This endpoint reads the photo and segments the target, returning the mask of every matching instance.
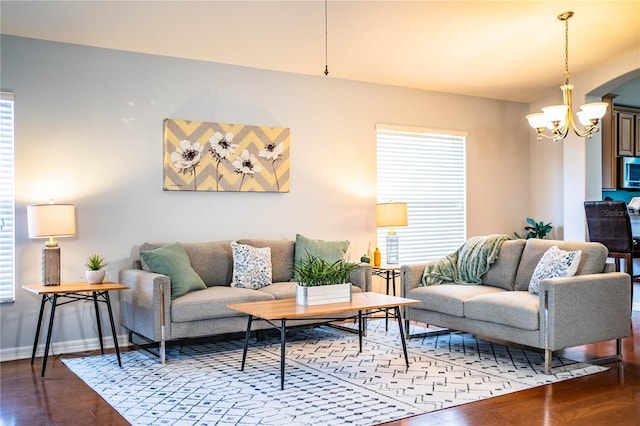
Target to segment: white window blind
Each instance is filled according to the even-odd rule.
[[[395,227],[399,240],[400,264],[421,263],[444,256],[456,250],[466,240],[466,135],[452,132],[445,132],[414,128],[383,125],[377,125],[377,202],[406,202],[408,213],[408,227]],[[386,242],[387,228],[377,228],[377,242],[384,264],[386,257]]]
[[[0,92],[0,302],[9,302],[15,300],[14,267],[15,252],[14,243],[14,157],[14,100],[13,93]]]

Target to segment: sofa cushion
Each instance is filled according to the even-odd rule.
[[[330,241],[308,238],[297,233],[296,238],[294,258],[294,265],[297,265],[310,255],[321,258],[331,263],[345,259],[350,242],[346,240]]]
[[[190,293],[172,301],[171,308],[171,322],[185,322],[237,316],[241,316],[246,314],[228,308],[226,304],[274,300],[273,296],[267,293],[250,289],[240,288],[225,286],[213,286],[201,291]]]
[[[464,316],[470,319],[490,322],[514,327],[527,330],[538,330],[540,325],[539,322],[539,296],[531,294],[526,291],[506,291],[501,293],[479,295],[466,300],[464,304]]]
[[[153,250],[140,252],[141,257],[144,261],[150,271],[169,276],[171,280],[171,297],[174,299],[196,290],[201,290],[206,288],[205,284],[201,278],[192,267],[187,253],[181,244],[176,242],[168,244]]]
[[[460,317],[464,317],[464,304],[466,300],[484,294],[490,294],[504,292],[505,290],[495,287],[480,285],[474,285],[443,284],[439,285],[418,287],[409,291],[404,297],[421,301],[421,305],[412,305],[410,309],[421,309],[434,311]]]
[[[233,270],[233,276],[231,284],[232,287],[255,289],[270,285],[272,281],[271,251],[269,247],[258,248],[235,242],[231,242],[234,263]]]
[[[202,279],[207,286],[229,286],[232,280],[233,266],[233,258],[231,248],[230,241],[216,241],[212,242],[190,243],[181,243],[189,256],[193,268]],[[154,249],[163,246],[163,243],[145,243],[141,245],[140,251]]]
[[[497,258],[490,268],[481,278],[484,285],[492,286],[508,290],[513,290],[514,283],[518,267],[526,241],[522,239],[506,241],[501,246],[499,254]]]
[[[265,292],[272,295],[278,300],[283,299],[296,299],[296,292],[297,282],[277,282],[265,287],[260,288],[259,291]],[[352,285],[352,293],[362,292],[362,290],[359,286]]]
[[[291,240],[272,240],[250,239],[238,240],[238,243],[260,248],[269,247],[271,251],[272,275],[272,282],[279,282],[290,281],[293,276],[292,268],[293,270],[295,242]]]
[[[551,246],[555,245],[562,250],[569,251],[582,250],[581,258],[576,275],[602,273],[605,267],[608,251],[604,245],[594,242],[577,242],[556,240],[532,239],[527,240],[520,262],[516,276],[514,290],[521,291],[527,290],[534,271],[538,263],[544,254]]]
[[[567,277],[575,275],[581,258],[581,250],[570,251],[568,252],[560,249],[554,245],[546,251],[535,268],[527,291],[533,294],[539,294],[539,284],[541,280],[559,277]]]

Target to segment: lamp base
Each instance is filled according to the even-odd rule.
[[[42,250],[42,277],[44,286],[49,286],[60,285],[60,250],[59,246],[45,246]]]
[[[399,264],[399,246],[398,235],[395,233],[391,234],[387,234],[386,241],[386,250],[387,264],[391,265],[395,265]]]

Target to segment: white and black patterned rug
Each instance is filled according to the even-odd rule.
[[[168,348],[168,363],[162,366],[157,359],[142,350],[122,353],[122,368],[118,367],[115,354],[62,360],[66,365],[134,425],[372,425],[607,370],[603,367],[586,364],[573,365],[560,373],[548,375],[543,374],[544,354],[486,342],[467,334],[451,334],[407,341],[410,367],[406,369],[396,322],[390,322],[389,331],[385,332],[384,321],[371,321],[363,345],[363,352],[358,354],[358,336],[324,327],[287,333],[285,390],[280,390],[280,339],[276,334],[261,342],[251,341],[244,371],[239,371],[242,353],[242,340],[235,340]],[[569,366],[573,361],[554,358],[553,367]]]

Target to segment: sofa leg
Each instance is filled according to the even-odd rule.
[[[545,374],[551,374],[552,352],[553,353],[550,349],[545,349],[545,365],[544,370]]]
[[[161,364],[166,364],[166,346],[165,323],[164,294],[164,287],[162,284],[160,287],[160,312],[161,318],[160,316],[161,328],[161,337],[160,348],[159,348]]]
[[[616,338],[616,354],[618,358],[618,360],[622,361],[623,357],[622,352],[622,338],[618,338],[617,340]]]

